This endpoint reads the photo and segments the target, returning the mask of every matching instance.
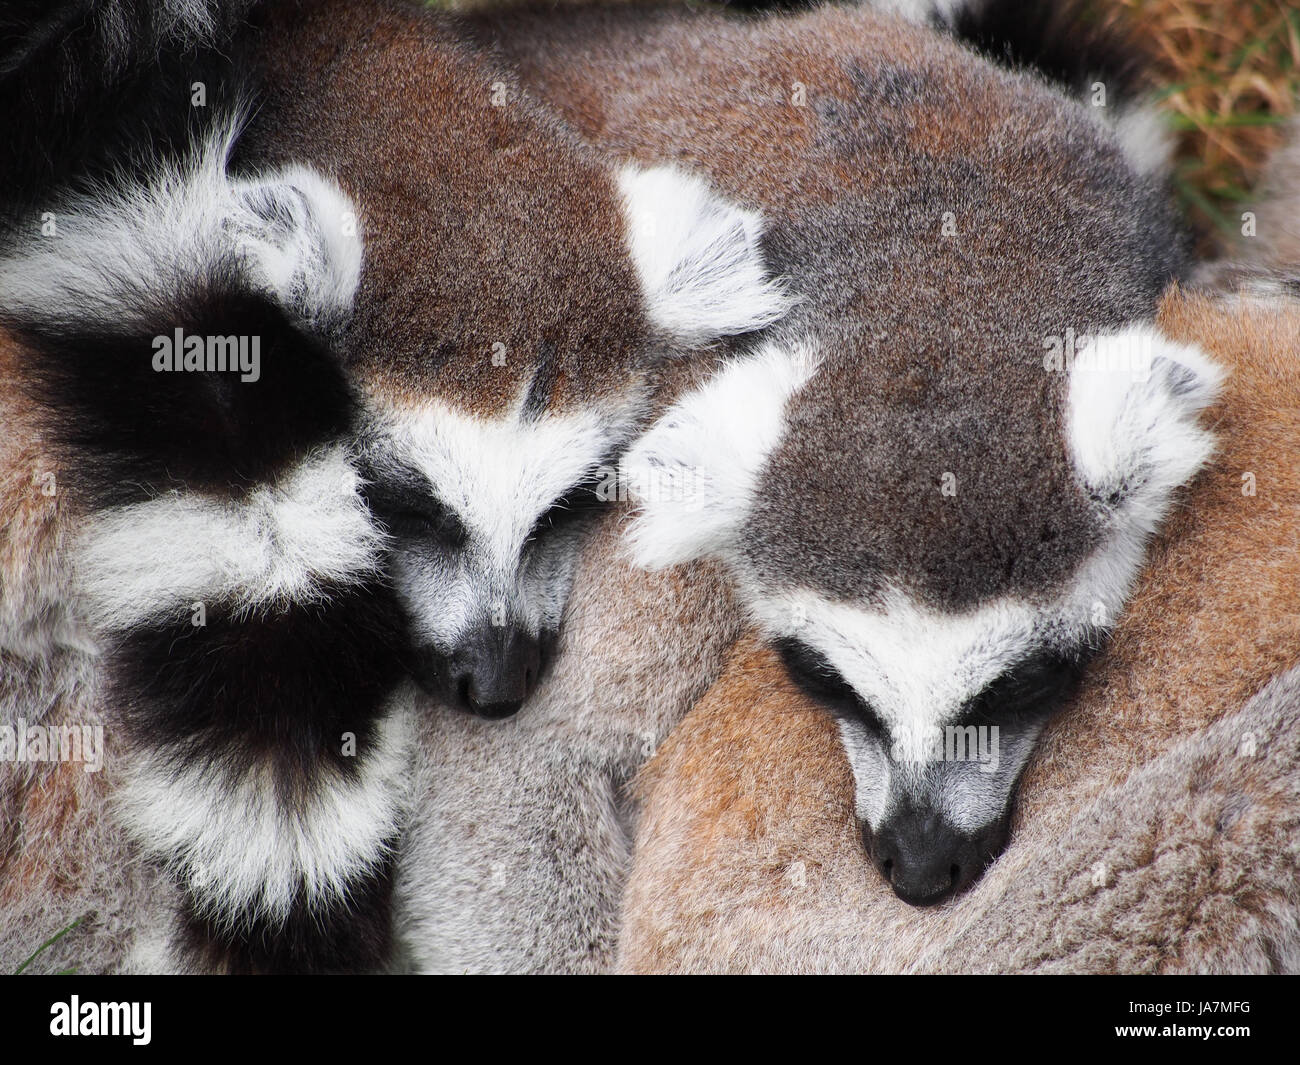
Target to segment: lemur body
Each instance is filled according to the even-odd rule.
[[[1230,371],[1222,400],[1213,412],[1219,449],[1153,546],[1140,587],[1118,623],[1109,649],[1088,673],[1070,709],[1049,727],[1025,774],[1008,851],[969,892],[933,912],[900,906],[863,860],[854,814],[854,782],[832,718],[790,682],[777,656],[751,637],[738,646],[722,678],[656,754],[638,785],[644,803],[627,895],[619,964],[630,971],[931,972],[1294,972],[1300,969],[1296,842],[1297,746],[1300,742],[1300,623],[1293,607],[1300,565],[1300,485],[1292,459],[1300,442],[1300,301],[1278,289],[1273,295],[1173,291],[1162,303],[1160,325],[1172,338],[1201,346]]]
[[[465,716],[437,715],[423,719],[413,817],[397,862],[398,929],[413,969],[443,972],[603,972],[613,965],[618,938],[618,904],[627,870],[634,814],[625,785],[720,670],[727,650],[739,635],[740,619],[722,572],[708,564],[650,574],[634,566],[622,535],[626,506],[605,517],[586,544],[554,665],[525,711],[489,730]]]
[[[582,530],[554,512],[625,445],[651,405],[658,370],[675,355],[766,324],[785,308],[756,251],[758,220],[672,170],[617,170],[525,96],[497,107],[493,76],[441,17],[398,3],[272,4],[231,47],[238,86],[257,106],[211,115],[197,144],[89,192],[54,194],[57,234],[17,240],[0,265],[0,308],[22,354],[22,383],[42,404],[49,453],[83,512],[68,539],[73,600],[103,658],[96,671],[98,713],[126,733],[123,781],[112,797],[133,841],[90,858],[109,865],[147,854],[181,887],[179,937],[167,926],[126,965],[264,970],[374,968],[390,963],[391,853],[405,816],[412,717],[440,709],[402,678],[409,672],[437,697],[490,717],[514,711],[538,678],[542,644],[557,628]],[[156,339],[185,335],[258,337],[262,364],[250,380],[220,371],[156,374]]]
[[[760,355],[734,360],[682,401],[631,452],[643,465],[699,472],[695,497],[643,501],[639,557],[657,565],[713,555],[772,638],[799,634],[865,688],[872,682],[859,658],[867,629],[904,631],[897,614],[873,620],[892,581],[907,589],[897,609],[917,622],[906,642],[949,648],[953,661],[917,662],[887,653],[884,667],[915,671],[936,689],[911,691],[915,710],[946,714],[1048,645],[1068,665],[1097,638],[1092,601],[1117,611],[1134,573],[1122,557],[1103,586],[1080,588],[1079,566],[1118,539],[1134,554],[1168,487],[1196,467],[1206,441],[1186,420],[1212,391],[1214,372],[1198,355],[1162,347],[1145,413],[1186,448],[1171,464],[1142,469],[1137,482],[1154,484],[1139,521],[1092,499],[1090,483],[1120,471],[1080,468],[1074,452],[1090,440],[1102,448],[1128,412],[1141,418],[1148,397],[1122,385],[1096,399],[1101,418],[1069,437],[1071,376],[1043,371],[1044,338],[1067,331],[1117,330],[1152,317],[1161,288],[1182,262],[1162,199],[1088,115],[1032,78],[1005,74],[934,34],[845,10],[746,24],[673,10],[485,14],[465,23],[590,137],[637,162],[683,162],[768,219],[765,254],[801,301],[768,333]],[[607,961],[622,866],[617,789],[645,755],[635,747],[592,744],[603,712],[625,738],[629,708],[620,692],[601,708],[580,676],[549,682],[540,698],[589,723],[584,735],[568,731],[563,710],[511,723],[488,743],[445,718],[430,722],[420,803],[438,815],[418,818],[401,860],[404,931],[417,964],[448,970],[598,968]],[[845,711],[844,740],[861,756],[862,818],[875,828],[898,796],[942,797],[970,837],[997,833],[1038,722],[1014,730],[997,780],[894,776],[889,808],[870,792],[876,773],[867,722]],[[718,625],[681,629],[680,643],[708,648],[694,671],[642,696],[650,748],[682,709],[681,694],[708,683],[718,664]],[[603,671],[612,630],[571,630],[566,659]],[[977,624],[944,640],[924,627],[969,612]],[[627,612],[657,586],[638,582],[623,590]],[[954,502],[939,491],[944,471],[962,485]],[[483,823],[508,825],[481,851]],[[952,208],[959,236],[945,239],[943,211]],[[553,825],[600,825],[588,838]],[[796,83],[807,89],[806,107],[789,100]],[[583,864],[602,872],[575,888]],[[564,919],[539,899],[564,900]],[[988,460],[986,442],[998,438],[998,462]],[[681,600],[663,596],[669,619]]]

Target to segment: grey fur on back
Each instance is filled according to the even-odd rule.
[[[527,708],[515,718],[494,725],[447,712],[425,716],[415,788],[419,801],[399,857],[396,888],[398,933],[411,968],[443,972],[600,972],[612,966],[618,933],[618,914],[635,813],[624,787],[679,718],[718,675],[726,650],[739,634],[739,620],[723,579],[707,565],[647,574],[631,565],[620,537],[621,511],[605,517],[586,542],[556,662]]]
[[[167,925],[173,900],[170,888],[125,837],[111,810],[120,740],[98,705],[98,651],[77,611],[62,551],[78,518],[67,498],[58,494],[42,499],[41,474],[56,468],[11,395],[4,406],[8,431],[2,458],[6,523],[0,546],[0,725],[104,728],[103,768],[92,774],[76,762],[0,763],[0,973],[12,973],[52,937],[79,920],[80,924],[32,962],[27,972],[109,972],[151,967],[149,951],[137,936]]]

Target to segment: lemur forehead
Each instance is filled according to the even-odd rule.
[[[633,412],[620,409],[613,418],[598,409],[535,412],[528,409],[528,392],[524,390],[510,407],[491,416],[454,405],[443,397],[418,400],[369,397],[367,403],[372,419],[370,430],[381,462],[384,456],[423,475],[441,503],[453,509],[480,545],[504,558],[515,558],[529,536],[538,517],[570,488],[600,473],[626,443],[633,431]]]
[[[618,390],[649,347],[650,328],[636,274],[624,243],[624,212],[612,167],[436,14],[398,6],[362,10],[337,0],[291,11],[270,10],[260,73],[265,84],[257,119],[243,141],[251,159],[289,157],[318,166],[338,181],[355,203],[365,238],[365,256],[348,335],[348,356],[363,373],[383,373],[392,388],[443,395],[462,407],[485,411],[504,408],[540,367],[549,367],[551,403],[577,405]],[[393,84],[426,103],[420,107],[391,107]]]
[[[749,608],[769,634],[796,639],[824,655],[832,667],[887,721],[898,723],[934,721],[956,712],[969,697],[1048,638],[1066,639],[1065,621],[1054,612],[1007,595],[958,612],[923,605],[900,589],[890,588],[871,605],[830,600],[810,589],[750,597]]]
[[[778,588],[806,584],[833,598],[870,600],[888,586],[905,587],[920,600],[954,610],[1007,593],[1039,598],[1061,585],[1097,543],[1103,527],[1092,500],[1079,483],[1068,454],[1061,413],[1063,384],[1036,364],[994,373],[969,367],[919,364],[902,376],[893,375],[876,360],[831,358],[789,402],[781,441],[769,455],[740,536],[739,549],[744,560]]]

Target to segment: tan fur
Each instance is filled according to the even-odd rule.
[[[64,498],[57,492],[58,472],[43,445],[33,404],[18,389],[21,349],[11,337],[0,332],[0,418],[5,428],[0,437],[0,510],[4,520],[0,530],[0,666],[0,724],[14,724],[23,713],[40,720],[56,708],[32,702],[42,686],[45,648],[40,630],[47,610],[58,610],[62,582],[56,561],[62,526],[58,517]],[[0,878],[4,878],[17,850],[18,813],[34,783],[22,767],[0,763],[0,795],[4,803],[0,840]],[[47,494],[46,485],[54,487],[54,494]]]
[[[169,903],[165,887],[125,843],[107,811],[114,784],[115,732],[105,728],[105,769],[89,774],[79,762],[0,763],[0,973],[14,971],[48,939],[79,919],[81,924],[33,962],[28,971],[49,972],[75,967],[109,971],[132,966],[129,954],[138,927],[150,921],[149,909]],[[79,517],[40,431],[37,410],[19,387],[23,350],[9,335],[0,333],[0,511],[4,518],[0,533],[0,724],[103,726],[95,697],[95,652],[72,610],[63,547]],[[122,910],[129,900],[153,900],[148,904]]]
[[[1300,966],[1296,777],[1300,707],[1292,703],[1276,733],[1250,737],[1268,757],[1243,757],[1239,749],[1256,718],[1237,713],[1250,696],[1300,658],[1300,617],[1295,608],[1300,569],[1300,304],[1173,292],[1163,302],[1160,322],[1173,337],[1200,343],[1232,371],[1216,418],[1221,447],[1151,553],[1143,585],[1073,707],[1055,721],[1026,775],[1011,846],[970,892],[935,910],[916,910],[895,899],[866,858],[853,817],[853,782],[832,721],[792,690],[774,656],[750,642],[737,647],[722,678],[660,750],[640,781],[645,803],[627,892],[620,964],[627,970],[1115,971],[1290,970]],[[1255,474],[1256,495],[1242,494],[1244,472]]]

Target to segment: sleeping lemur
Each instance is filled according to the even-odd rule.
[[[1160,290],[1184,266],[1180,239],[1156,182],[1137,173],[1103,126],[1034,76],[1006,73],[935,33],[843,8],[753,23],[672,8],[476,15],[465,24],[597,143],[642,165],[669,160],[690,167],[768,219],[764,250],[799,300],[754,356],[733,360],[680,403],[632,451],[661,491],[644,498],[635,540],[641,560],[667,569],[655,581],[603,579],[621,597],[568,628],[564,652],[527,715],[488,736],[453,718],[426,722],[419,810],[398,867],[402,928],[417,965],[446,970],[599,969],[611,963],[631,810],[619,790],[717,670],[736,620],[725,608],[692,626],[684,595],[725,568],[745,608],[785,650],[790,669],[837,710],[861,787],[860,815],[881,866],[902,895],[933,902],[973,879],[1001,845],[1014,785],[1037,733],[1123,605],[1149,532],[1209,448],[1194,416],[1213,394],[1218,371],[1196,351],[1161,339],[1150,326]],[[921,760],[931,734],[973,718],[1001,730],[1000,770]],[[1095,333],[1097,353],[1135,372],[1108,373],[1074,354],[1074,337]],[[620,676],[654,677],[645,656],[666,646],[675,652],[662,680],[625,688]],[[648,649],[603,626],[619,617],[655,625]],[[604,567],[630,563],[609,548]]]
[[[1137,591],[1070,706],[1046,731],[1021,783],[1011,846],[982,880],[941,908],[921,911],[899,904],[863,861],[855,814],[855,784],[832,717],[793,683],[776,654],[753,638],[740,642],[721,677],[656,754],[636,784],[644,805],[623,910],[619,967],[634,972],[1255,973],[1300,971],[1300,841],[1295,832],[1300,776],[1300,617],[1294,609],[1300,547],[1300,291],[1290,279],[1300,264],[1300,243],[1281,209],[1300,187],[1300,168],[1293,161],[1286,195],[1258,206],[1278,227],[1259,230],[1260,249],[1242,249],[1226,290],[1172,289],[1161,303],[1159,328],[1180,342],[1200,345],[1230,371],[1215,418],[1217,452],[1158,537]]]
[[[672,168],[616,168],[490,68],[440,17],[399,2],[266,4],[222,51],[231,57],[221,99],[191,147],[46,199],[55,225],[43,234],[17,205],[0,268],[0,309],[61,484],[80,509],[64,555],[87,642],[103,650],[93,698],[110,728],[126,732],[114,804],[137,846],[163,866],[182,891],[179,938],[159,934],[126,965],[264,970],[357,969],[390,965],[391,854],[404,817],[412,711],[452,702],[488,718],[514,712],[536,683],[568,593],[589,479],[620,453],[649,411],[657,378],[670,359],[769,324],[786,306],[757,253],[758,220]],[[150,98],[193,104],[165,81]],[[402,680],[409,672],[432,697],[419,696]],[[110,850],[86,861],[125,860]]]
[[[1214,397],[1220,372],[1194,348],[1168,341],[1151,328],[1158,294],[1181,267],[1180,242],[1161,192],[1084,111],[1028,76],[1000,72],[935,36],[864,12],[824,10],[793,21],[717,28],[697,65],[682,63],[700,29],[677,17],[604,18],[507,26],[507,48],[529,82],[613,151],[640,160],[684,160],[771,221],[767,245],[801,301],[754,358],[738,360],[676,406],[636,446],[629,465],[690,472],[691,492],[648,495],[633,535],[641,561],[659,567],[708,556],[726,564],[742,602],[802,685],[836,711],[855,772],[865,841],[881,873],[907,902],[933,904],[968,885],[1004,846],[1014,787],[1043,722],[1060,706],[1130,594],[1148,537],[1211,447],[1196,415]],[[961,756],[954,739],[997,740],[997,760]],[[631,67],[624,57],[634,37],[650,38]],[[799,84],[802,103],[777,96]],[[754,144],[774,145],[759,161]]]

